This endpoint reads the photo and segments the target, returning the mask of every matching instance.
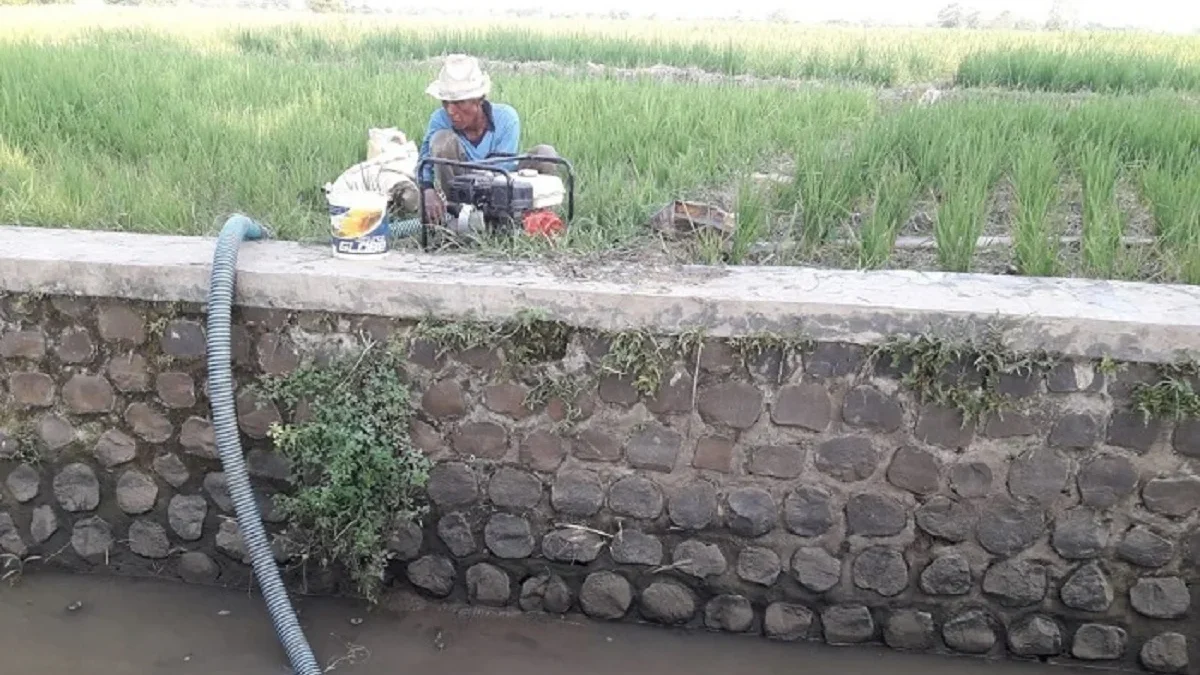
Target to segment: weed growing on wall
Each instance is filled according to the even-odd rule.
[[[1200,364],[1195,361],[1186,361],[1181,363],[1158,365],[1160,380],[1153,384],[1138,384],[1132,395],[1134,410],[1141,413],[1146,421],[1152,418],[1173,420],[1177,421],[1192,418],[1200,418],[1200,395],[1193,386],[1193,381],[1200,376]]]
[[[1044,352],[1016,353],[1010,350],[996,331],[988,331],[983,340],[952,340],[927,335],[891,337],[875,350],[872,361],[882,356],[888,357],[892,366],[900,370],[902,383],[914,391],[920,403],[930,403],[958,410],[963,417],[963,425],[984,420],[989,414],[1007,407],[1011,401],[996,388],[1002,375],[1025,377],[1041,369],[1051,369],[1055,363],[1054,358]]]
[[[480,348],[503,348],[509,365],[525,365],[533,363],[558,360],[564,357],[572,332],[571,327],[564,323],[545,319],[544,313],[533,310],[523,310],[507,321],[499,322],[489,322],[473,320],[449,320],[427,319],[417,324],[412,337],[427,340],[437,346],[438,356]]]
[[[275,425],[270,432],[278,450],[293,463],[296,487],[292,493],[281,497],[280,505],[305,556],[324,565],[342,564],[365,597],[374,602],[388,560],[387,539],[397,521],[421,519],[427,508],[421,501],[431,465],[428,459],[411,445],[408,428],[414,409],[409,388],[404,378],[403,357],[396,345],[369,344],[361,353],[343,356],[323,367],[307,365],[286,376],[264,378],[259,388],[291,413],[304,401],[310,413],[305,419]]]

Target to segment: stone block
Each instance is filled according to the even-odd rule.
[[[842,419],[851,426],[871,429],[884,433],[891,433],[899,430],[903,423],[903,411],[900,403],[872,386],[856,386],[847,393],[843,402]]]
[[[1080,567],[1069,576],[1060,590],[1060,597],[1066,607],[1089,612],[1106,612],[1115,600],[1114,590],[1106,572],[1098,563],[1093,562]]]
[[[13,497],[19,503],[26,503],[36,498],[40,491],[41,474],[29,464],[23,463],[12,470],[6,479],[5,483]]]
[[[726,382],[702,389],[698,397],[697,406],[701,415],[708,423],[730,427],[734,429],[747,429],[754,425],[762,414],[763,394],[756,386],[742,382]]]
[[[618,620],[625,616],[633,602],[633,589],[624,577],[614,572],[603,571],[590,574],[583,582],[580,593],[580,604],[585,614],[595,619],[606,620]]]
[[[834,514],[837,507],[832,496],[822,488],[805,486],[796,488],[785,496],[783,511],[784,524],[789,531],[800,536],[809,537],[821,536],[830,530],[834,522]]]
[[[934,497],[918,508],[915,514],[915,521],[918,528],[935,537],[956,543],[968,540],[976,529],[979,515],[975,507],[968,503],[939,496]]]
[[[1124,655],[1127,645],[1127,632],[1120,627],[1095,624],[1084,624],[1078,628],[1075,634],[1072,647],[1072,655],[1077,659],[1089,661],[1114,661],[1119,659]]]
[[[104,377],[91,375],[73,375],[63,387],[62,395],[63,400],[70,412],[77,414],[94,414],[108,412],[112,409],[115,403],[115,395],[112,387]]]
[[[126,409],[123,416],[126,423],[131,427],[135,434],[147,442],[156,443],[166,442],[174,432],[174,428],[169,418],[156,408],[144,403],[137,402],[129,405]]]
[[[1143,666],[1152,672],[1163,673],[1186,673],[1189,663],[1189,650],[1187,637],[1178,633],[1162,633],[1146,641],[1139,652],[1139,659]]]
[[[901,551],[885,547],[871,547],[858,554],[852,566],[852,574],[855,585],[861,589],[872,591],[886,597],[891,597],[901,594],[908,586],[908,566]]]
[[[23,558],[28,553],[28,548],[10,514],[6,512],[0,512],[0,552],[19,558]]]
[[[490,517],[484,529],[484,541],[488,548],[496,557],[504,559],[518,559],[530,557],[536,544],[529,521],[522,517],[503,513],[496,513]]]
[[[162,526],[155,522],[144,520],[139,520],[132,523],[129,528],[128,535],[130,550],[139,556],[150,559],[162,559],[168,557],[170,549],[170,544],[166,532]]]
[[[30,372],[28,373],[13,373],[9,375],[8,382],[9,391],[13,401],[17,406],[42,408],[51,406],[54,401],[56,387],[53,379],[44,373]]]
[[[1000,374],[996,383],[996,393],[1018,399],[1028,398],[1034,396],[1040,392],[1043,372],[1039,369],[1031,368],[1026,372],[1004,373]]]
[[[985,573],[982,586],[984,593],[1006,607],[1023,607],[1039,604],[1045,597],[1048,585],[1046,568],[1042,564],[1028,560],[1008,559],[991,565]]]
[[[1015,655],[1030,657],[1043,657],[1056,656],[1062,653],[1064,644],[1062,629],[1056,621],[1048,616],[1033,614],[1018,619],[1010,628],[1008,634],[1008,646]]]
[[[673,489],[670,494],[668,502],[668,511],[671,522],[680,527],[690,530],[703,530],[716,520],[718,509],[718,494],[716,489],[709,481],[697,480]]]
[[[1108,545],[1110,534],[1108,524],[1102,521],[1096,512],[1086,507],[1080,507],[1068,511],[1059,516],[1056,520],[1052,538],[1052,546],[1066,560],[1081,560],[1099,557]]]
[[[801,605],[782,602],[774,602],[768,606],[764,614],[764,634],[770,639],[789,642],[809,639],[814,622],[816,618],[811,610]]]
[[[1149,451],[1162,433],[1166,426],[1162,421],[1154,419],[1146,420],[1141,413],[1124,411],[1120,411],[1113,414],[1109,421],[1106,436],[1106,442],[1110,445],[1122,447],[1143,454]]]
[[[1190,476],[1177,476],[1179,477],[1155,478],[1147,482],[1142,491],[1142,499],[1147,509],[1157,514],[1174,517],[1184,517],[1200,509],[1200,477]]]
[[[662,514],[665,501],[661,488],[648,478],[631,474],[616,481],[609,487],[608,504],[609,508],[618,515],[637,519],[652,520]]]
[[[471,604],[485,606],[502,607],[507,604],[511,596],[511,582],[506,572],[495,566],[487,563],[479,563],[469,568],[466,573],[466,583],[468,594],[468,599]]]
[[[693,409],[693,403],[694,381],[691,375],[682,371],[675,371],[664,378],[654,396],[646,402],[646,406],[649,411],[658,415],[688,413]]]
[[[941,461],[930,452],[914,447],[905,446],[898,449],[894,455],[887,471],[887,479],[895,486],[916,494],[925,495],[936,493],[940,485]]]
[[[1184,617],[1190,609],[1190,593],[1187,585],[1180,577],[1141,577],[1129,591],[1130,604],[1139,614],[1155,619],[1176,619]]]
[[[798,477],[803,470],[805,457],[805,450],[797,445],[773,445],[753,448],[749,454],[748,472],[752,474],[783,479],[790,479]]]
[[[718,546],[694,540],[687,540],[677,545],[672,554],[672,563],[676,569],[685,574],[700,579],[717,576],[724,574],[728,566],[726,559]]]
[[[864,366],[867,356],[867,349],[860,345],[836,342],[818,342],[804,358],[805,372],[814,376],[826,378],[841,377],[858,372]]]
[[[153,509],[158,496],[158,487],[153,478],[138,470],[132,469],[122,473],[117,482],[116,495],[118,505],[125,514],[136,515],[143,514]]]
[[[453,508],[473,504],[479,499],[480,489],[477,478],[469,466],[462,463],[450,462],[436,465],[431,471],[427,484],[426,491],[432,502],[442,508]]]
[[[956,651],[969,654],[984,654],[990,652],[997,642],[997,637],[990,618],[984,610],[978,609],[970,609],[951,618],[944,624],[942,634],[947,646]]]
[[[771,407],[771,418],[774,423],[781,426],[797,427],[817,432],[827,430],[832,418],[832,402],[828,392],[823,385],[813,383],[784,386],[779,390]]]
[[[984,421],[983,430],[983,435],[989,438],[998,439],[1016,438],[1034,435],[1038,433],[1038,426],[1032,415],[1018,411],[1008,410],[990,412]]]
[[[740,368],[742,364],[740,356],[727,341],[714,339],[705,340],[700,356],[700,368],[707,372],[719,375],[727,375]]]
[[[777,553],[770,549],[759,547],[746,547],[739,552],[736,569],[738,575],[743,581],[769,587],[775,582],[782,571],[781,561]]]
[[[818,593],[824,593],[834,588],[840,582],[842,565],[841,561],[823,548],[817,547],[801,547],[794,552],[791,561],[791,571],[796,580],[803,586],[809,590]]]
[[[576,564],[586,564],[595,560],[605,544],[605,540],[595,533],[569,527],[549,532],[542,538],[541,547],[543,556],[548,560],[565,563]]]
[[[107,365],[107,373],[113,385],[120,391],[126,393],[137,393],[149,390],[151,381],[148,365],[144,357],[135,353],[113,356]]]
[[[609,374],[600,377],[597,392],[601,400],[606,403],[624,406],[631,406],[639,401],[640,395],[634,384],[633,376],[621,376]]]
[[[42,505],[35,508],[32,514],[30,528],[30,534],[33,540],[37,544],[43,544],[58,531],[59,525],[57,516],[54,511],[53,507],[46,505]]]
[[[922,591],[929,595],[944,596],[961,596],[969,593],[973,583],[972,573],[968,560],[961,554],[954,552],[941,555],[933,560],[921,573],[919,582]]]
[[[46,340],[41,330],[20,330],[7,332],[0,336],[0,357],[7,359],[23,359],[33,361],[40,361],[46,354]]]
[[[613,436],[598,429],[585,429],[578,434],[573,445],[573,453],[576,458],[586,461],[607,462],[616,462],[622,458],[622,444]]]
[[[1172,446],[1177,453],[1190,458],[1200,458],[1200,420],[1183,420],[1177,422],[1172,439]]]
[[[961,462],[951,466],[949,472],[950,485],[954,492],[961,497],[970,499],[984,497],[991,493],[993,481],[993,472],[987,464],[980,462]]]
[[[907,512],[904,505],[890,497],[875,493],[865,493],[852,496],[848,501],[846,507],[847,530],[849,534],[871,537],[886,537],[896,535],[903,531],[907,523]]]
[[[663,546],[660,540],[656,537],[637,530],[622,528],[612,540],[610,547],[610,553],[614,561],[618,564],[656,566],[661,564],[663,557]]]
[[[650,584],[642,593],[640,601],[641,611],[645,618],[653,622],[668,625],[680,625],[688,623],[696,613],[696,598],[688,588],[680,584],[667,581],[657,581]]]
[[[567,443],[558,435],[544,431],[533,431],[526,436],[520,445],[519,456],[521,463],[536,471],[543,472],[553,472],[561,465],[567,454]]]
[[[70,328],[64,331],[55,350],[56,355],[63,363],[72,364],[80,364],[89,362],[95,354],[95,347],[90,335],[86,329],[78,328]]]
[[[460,456],[496,460],[501,459],[508,453],[508,438],[506,430],[499,425],[489,422],[476,422],[464,424],[452,435],[452,445],[456,453]]]
[[[200,323],[189,320],[178,319],[170,321],[166,326],[160,340],[160,345],[164,354],[172,357],[184,359],[199,359],[204,357],[206,353],[206,342],[204,329]]]
[[[899,609],[890,614],[884,626],[884,642],[893,649],[905,651],[926,651],[935,647],[936,631],[932,615],[927,612],[909,609]]]
[[[180,556],[177,568],[179,576],[187,583],[196,584],[211,584],[217,580],[220,570],[214,561],[207,555],[201,552],[192,551],[184,553]]]
[[[599,512],[604,500],[604,490],[598,477],[594,472],[583,470],[572,469],[561,472],[554,480],[551,490],[551,504],[556,511],[567,515],[579,517],[589,517]]]
[[[235,509],[231,496],[228,489],[227,476],[222,472],[214,472],[206,475],[203,481],[204,490],[208,493],[209,497],[213,502],[222,512],[229,513],[234,513]]]
[[[1135,491],[1139,477],[1137,470],[1127,458],[1118,455],[1102,454],[1094,457],[1082,465],[1077,481],[1082,501],[1085,505],[1100,509],[1110,509]]]
[[[137,441],[116,429],[110,429],[100,436],[93,448],[93,455],[102,466],[109,469],[129,462],[136,458]]]
[[[435,555],[427,555],[407,565],[406,574],[410,582],[415,586],[436,597],[447,597],[453,589],[455,581],[455,570],[452,562],[444,557]]]
[[[236,409],[239,427],[246,435],[253,439],[263,439],[267,438],[273,425],[283,422],[281,414],[274,402],[269,399],[250,390],[245,390],[236,397]]]
[[[200,496],[176,494],[172,497],[168,506],[168,523],[177,536],[186,541],[198,541],[202,536],[204,523],[208,510],[207,502]]]
[[[66,420],[56,415],[48,414],[39,417],[36,422],[37,436],[49,451],[56,451],[64,448],[76,441],[76,429]]]
[[[82,558],[95,564],[105,561],[113,547],[114,541],[111,526],[104,519],[94,516],[74,522],[70,543],[75,553]]]
[[[844,483],[852,483],[864,480],[874,474],[880,462],[880,454],[868,438],[860,436],[845,436],[826,441],[817,446],[814,456],[814,464],[818,471]]]
[[[1102,421],[1094,415],[1083,413],[1071,413],[1063,416],[1057,420],[1051,430],[1048,440],[1049,444],[1053,446],[1071,449],[1085,449],[1093,447],[1099,440],[1102,432]]]
[[[190,408],[196,405],[195,383],[190,375],[180,372],[169,372],[159,374],[156,379],[155,386],[156,391],[163,404],[169,408],[182,409]]]
[[[522,585],[519,600],[519,605],[524,612],[542,612],[560,614],[566,613],[570,609],[572,601],[571,590],[560,576],[548,573],[543,573],[526,580]]]
[[[461,387],[457,381],[451,380],[442,380],[431,385],[427,388],[422,396],[422,407],[425,413],[436,419],[453,418],[462,416],[466,410],[465,396]]]
[[[1166,566],[1174,556],[1175,550],[1174,543],[1151,529],[1143,525],[1137,525],[1126,532],[1117,549],[1117,556],[1121,559],[1144,568],[1160,568]]]
[[[826,608],[821,614],[821,621],[826,642],[832,645],[844,645],[865,643],[871,641],[875,634],[875,624],[870,611],[867,607],[860,605],[834,605]]]
[[[974,436],[975,426],[973,422],[966,422],[962,414],[959,410],[931,404],[922,406],[914,432],[916,438],[926,443],[950,449],[960,449],[969,446]]]
[[[734,489],[725,496],[728,508],[727,525],[732,532],[744,537],[756,537],[764,535],[774,529],[779,517],[778,509],[772,495],[764,489],[752,487]]]
[[[698,440],[692,462],[693,467],[704,470],[714,471],[722,473],[730,473],[732,464],[732,456],[735,443],[730,439],[719,437],[706,437]]]
[[[533,414],[532,410],[524,404],[528,394],[527,388],[519,384],[507,382],[488,386],[484,389],[483,398],[485,407],[493,412],[507,416],[515,420],[523,420]]]
[[[388,552],[393,558],[402,562],[409,562],[416,559],[420,555],[424,542],[424,536],[421,527],[410,519],[397,517],[393,519],[391,531],[388,537],[387,546]]]
[[[284,336],[272,333],[268,333],[262,336],[256,345],[257,361],[259,367],[265,375],[274,376],[281,376],[290,374],[300,366],[301,362],[300,354],[293,342]]]
[[[530,509],[536,506],[541,500],[543,489],[541,481],[531,473],[510,467],[500,467],[489,481],[488,494],[493,504],[502,508],[519,509]]]
[[[53,479],[53,491],[58,502],[65,511],[75,513],[95,510],[99,506],[100,498],[100,492],[99,483],[94,472],[88,465],[80,463],[74,463],[64,467]]]
[[[635,468],[668,473],[674,469],[684,439],[679,433],[660,424],[654,423],[634,433],[626,445],[626,458],[629,464]]]
[[[1003,497],[993,499],[981,507],[976,532],[980,544],[988,551],[999,556],[1011,556],[1030,547],[1044,534],[1046,527],[1046,515],[1042,508],[1033,504],[1025,504]]]
[[[134,345],[142,345],[146,339],[145,321],[142,315],[125,305],[114,304],[103,307],[99,310],[97,323],[101,339],[105,341],[116,342],[124,342]]]
[[[461,558],[472,554],[477,550],[477,546],[470,523],[462,513],[451,513],[441,517],[436,525],[438,536],[454,556]]]
[[[190,479],[190,474],[186,466],[173,452],[156,456],[152,463],[153,470],[168,484],[177,489],[183,486]]]
[[[726,595],[717,595],[709,601],[705,608],[705,626],[712,630],[740,633],[748,632],[753,625],[754,617],[753,609],[748,599],[739,595]]]

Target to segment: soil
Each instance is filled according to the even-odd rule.
[[[896,675],[1070,675],[1083,672],[1063,665],[899,653],[879,647],[836,648],[814,643],[778,643],[756,636],[701,633],[642,625],[598,623],[579,617],[555,618],[464,608],[431,607],[412,597],[392,600],[389,609],[370,610],[357,603],[332,599],[294,598],[306,635],[324,672],[356,674],[486,675],[626,675],[630,673],[658,673],[662,675],[723,675],[750,670],[765,675],[788,675],[802,671],[865,675],[877,672],[882,658]],[[169,675],[227,673],[287,675],[291,672],[260,597],[248,593],[183,585],[175,582],[69,575],[38,571],[0,588],[0,641],[5,675]]]

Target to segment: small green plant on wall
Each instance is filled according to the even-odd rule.
[[[291,461],[296,487],[278,503],[289,523],[289,538],[299,546],[301,555],[325,566],[337,563],[345,568],[364,597],[375,602],[389,558],[387,541],[397,523],[407,519],[418,523],[427,510],[423,497],[431,466],[426,456],[411,446],[409,426],[413,411],[412,396],[404,374],[403,350],[397,344],[368,344],[361,353],[344,355],[323,366],[306,365],[287,375],[263,378],[258,388],[285,409],[291,422],[274,425],[270,433],[278,451]],[[293,413],[303,403],[310,412],[297,422]]]

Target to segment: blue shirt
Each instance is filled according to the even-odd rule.
[[[474,144],[462,133],[454,129],[449,115],[444,108],[439,108],[432,114],[419,151],[419,158],[424,159],[430,156],[431,148],[431,139],[436,132],[445,129],[453,131],[458,137],[467,161],[478,161],[492,156],[517,154],[520,134],[520,121],[516,110],[510,105],[490,102],[485,100],[483,106],[488,119],[487,129],[478,144]],[[420,177],[421,187],[433,187],[433,165],[427,165]],[[515,169],[515,162],[510,166],[501,164],[502,168]]]

